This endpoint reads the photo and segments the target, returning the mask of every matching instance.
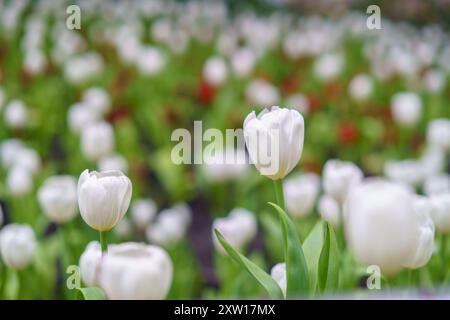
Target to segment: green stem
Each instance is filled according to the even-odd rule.
[[[107,244],[106,239],[105,235],[106,237],[106,232],[99,231],[101,232],[99,232],[100,236],[100,241],[102,253],[106,253],[107,251]]]
[[[447,259],[447,235],[443,234],[441,238],[441,250],[442,266],[443,278],[445,281],[448,270]]]
[[[284,210],[285,210],[285,205],[283,189],[283,180],[281,179],[277,180],[274,180],[275,191],[276,195],[276,199],[278,206]]]

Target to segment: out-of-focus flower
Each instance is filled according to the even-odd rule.
[[[117,223],[114,229],[115,234],[119,236],[120,237],[128,237],[131,235],[133,228],[132,230],[132,225],[129,219],[125,217],[124,217]]]
[[[84,221],[92,228],[102,232],[112,229],[125,214],[129,206],[132,192],[132,185],[129,179],[121,171],[112,171],[98,172],[85,170],[80,176],[77,189],[80,213]]]
[[[438,119],[434,119],[428,124],[427,131],[427,142],[431,145],[440,148],[445,151],[450,150],[450,120],[445,118],[440,118]]]
[[[41,74],[44,70],[46,66],[47,62],[45,55],[41,50],[37,49],[31,49],[33,50],[28,50],[25,55],[24,62],[24,69],[30,74],[34,75]]]
[[[211,181],[220,182],[240,179],[240,178],[244,177],[249,168],[248,163],[249,163],[248,158],[244,150],[231,148],[226,148],[225,151],[221,151],[215,152],[213,156],[206,157],[204,160],[203,170],[207,178]]]
[[[284,296],[286,297],[286,290],[287,286],[286,277],[286,264],[284,263],[278,263],[272,267],[270,274],[273,279],[277,282],[280,287],[282,291]]]
[[[256,62],[256,56],[252,50],[248,48],[242,48],[237,50],[232,54],[231,59],[231,66],[235,75],[238,77],[246,77],[252,72]]]
[[[250,82],[246,89],[246,97],[250,102],[260,106],[269,106],[278,104],[280,98],[280,94],[277,88],[268,82],[261,79],[257,79]]]
[[[255,237],[257,230],[257,224],[256,219],[253,213],[243,208],[234,208],[227,217],[215,219],[213,223],[212,237],[216,250],[222,253],[226,252],[216,237],[213,229],[217,229],[232,246],[239,249],[246,245]]]
[[[12,166],[15,162],[19,153],[24,147],[23,143],[21,140],[14,138],[9,138],[11,139],[6,139],[1,142],[0,147],[0,158],[2,167],[6,169]]]
[[[221,57],[215,56],[217,57],[212,57],[207,60],[203,68],[203,77],[206,82],[212,85],[217,87],[223,85],[227,78],[228,73],[226,64],[225,60]]]
[[[333,197],[338,203],[343,204],[351,188],[360,183],[363,178],[363,174],[361,170],[355,164],[351,162],[333,159],[327,161],[324,167],[323,174],[323,186],[325,193]]]
[[[38,192],[38,199],[42,209],[49,219],[57,223],[63,223],[69,221],[75,217],[77,208],[77,186],[76,179],[69,175],[61,175],[48,178],[40,188]]]
[[[288,213],[297,218],[301,218],[311,213],[319,192],[320,186],[320,180],[319,176],[313,173],[305,173],[307,174],[290,177],[285,180],[283,187],[286,207]]]
[[[429,199],[431,206],[431,216],[438,231],[445,233],[450,233],[450,191],[448,192],[435,195],[431,196]]]
[[[131,209],[131,217],[135,225],[139,228],[144,229],[151,223],[155,216],[157,211],[157,207],[155,203],[152,199],[138,199],[133,202]]]
[[[412,126],[417,123],[420,119],[422,115],[422,102],[420,98],[416,93],[412,92],[402,92],[396,94],[392,97],[391,104],[391,111],[394,121],[400,125],[405,126]]]
[[[89,52],[82,55],[71,58],[64,63],[64,75],[66,79],[71,83],[75,84],[79,84],[97,75],[102,71],[103,67],[103,60],[97,53]]]
[[[373,82],[371,78],[366,74],[357,74],[351,81],[348,88],[350,96],[355,100],[358,101],[362,101],[367,99],[371,94],[373,90]]]
[[[420,161],[412,159],[396,161],[387,161],[384,166],[384,173],[386,177],[395,182],[402,183],[410,186],[414,188],[418,186],[423,180],[424,174],[422,170]]]
[[[434,224],[429,216],[430,208],[424,199],[419,198],[401,185],[381,179],[368,179],[351,190],[344,207],[344,218],[346,237],[349,248],[359,261],[367,265],[378,265],[384,275],[389,276],[394,275],[403,268],[418,268],[426,264],[432,255],[434,244]]]
[[[102,157],[98,162],[98,167],[99,171],[105,171],[116,170],[121,171],[125,173],[128,171],[128,164],[125,158],[122,156],[118,154],[115,154],[104,157]]]
[[[149,46],[141,48],[137,60],[137,68],[143,75],[150,76],[154,75],[160,72],[164,67],[166,63],[165,57],[163,53],[160,49],[154,47]]]
[[[309,112],[310,106],[310,104],[308,98],[304,95],[300,93],[296,93],[298,94],[289,95],[291,96],[287,97],[286,102],[287,107],[294,109],[298,111],[303,115],[305,115]]]
[[[20,100],[14,100],[9,102],[5,108],[4,113],[4,120],[6,125],[11,128],[15,129],[19,129],[24,128],[27,124],[29,116],[27,106]]]
[[[12,195],[17,196],[22,196],[31,192],[33,187],[33,178],[31,172],[24,167],[15,165],[9,169],[7,174],[6,181],[7,186]]]
[[[86,90],[83,94],[83,102],[89,107],[95,110],[99,115],[105,115],[111,108],[111,101],[109,96],[107,92],[103,88],[97,87],[93,87]]]
[[[90,287],[99,285],[98,280],[100,269],[100,265],[102,257],[102,253],[100,243],[97,241],[90,241],[84,251],[80,257],[79,263],[81,279],[82,279],[85,285]]]
[[[172,263],[167,253],[160,247],[138,243],[130,243],[132,242],[115,245],[110,245],[108,249],[108,254],[103,257],[101,264],[100,285],[109,299],[131,299],[135,300],[150,299],[163,299],[167,294],[172,283],[173,267]]]
[[[84,128],[93,124],[99,121],[99,114],[94,110],[88,106],[84,103],[76,103],[71,106],[68,112],[67,116],[69,127],[73,133],[80,133]]]
[[[111,155],[115,143],[114,138],[114,134],[112,126],[106,122],[98,122],[100,123],[95,123],[84,128],[81,135],[81,148],[83,153],[86,157],[91,160],[98,160],[104,157]]]
[[[21,148],[16,155],[14,162],[15,165],[27,169],[30,173],[35,174],[36,174],[40,171],[41,167],[41,161],[39,155],[35,150],[28,148]]]
[[[185,235],[191,220],[191,213],[189,208],[185,204],[180,204],[174,206],[174,207],[162,210],[157,216],[154,222],[147,227],[146,234],[147,239],[151,242],[165,247],[169,247],[180,241]]]
[[[339,226],[340,224],[340,206],[338,202],[332,197],[328,195],[325,194],[320,197],[318,204],[318,209],[319,213],[323,220],[324,220],[330,223],[335,227]]]
[[[314,64],[314,73],[317,78],[323,81],[331,81],[339,76],[344,66],[344,60],[343,56],[337,53],[333,53],[329,52],[330,53],[325,53],[318,57]]]
[[[0,249],[3,260],[8,267],[18,270],[25,268],[32,260],[34,256],[37,245],[37,243],[33,229],[29,225],[21,224],[8,224],[0,232]]]
[[[440,174],[442,175],[438,175],[426,177],[423,187],[423,189],[424,193],[428,196],[438,195],[441,194],[450,193],[450,175],[446,174]]]
[[[261,175],[267,176],[273,180],[282,179],[295,168],[301,157],[303,149],[304,135],[304,120],[302,116],[298,111],[290,109],[276,107],[272,107],[270,110],[266,109],[257,116],[254,111],[248,115],[244,121],[243,127],[245,140],[251,161],[255,166]]]
[[[423,85],[426,90],[430,92],[435,94],[439,93],[443,90],[445,86],[446,78],[445,74],[442,70],[438,69],[431,69],[426,72],[423,77]]]

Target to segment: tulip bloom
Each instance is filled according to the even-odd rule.
[[[311,173],[287,178],[283,187],[287,212],[298,218],[304,217],[311,212],[318,195],[320,187],[320,179],[318,175]]]
[[[18,270],[25,268],[30,263],[34,256],[36,249],[37,243],[33,229],[29,225],[13,224],[9,224],[0,231],[0,251],[3,260],[8,267]]]
[[[429,216],[430,207],[424,199],[419,198],[402,185],[384,180],[375,178],[366,180],[351,190],[344,207],[344,218],[346,239],[349,247],[358,260],[367,265],[378,265],[385,276],[390,276],[395,274],[403,268],[418,268],[426,264],[432,255],[434,244],[434,224]]]
[[[256,167],[260,174],[268,177],[275,181],[283,178],[294,169],[301,157],[303,149],[304,135],[304,120],[302,116],[298,111],[284,108],[272,107],[270,111],[266,109],[257,116],[254,111],[248,115],[244,121],[243,127],[245,140],[251,161]]]
[[[327,161],[324,167],[323,174],[323,186],[326,194],[332,196],[335,200],[341,204],[344,202],[347,195],[351,188],[362,180],[363,176],[362,171],[354,164],[350,162],[337,160],[332,159]]]

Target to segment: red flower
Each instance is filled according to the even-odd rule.
[[[282,92],[287,95],[295,93],[297,90],[298,92],[299,83],[298,79],[294,76],[292,75],[287,77],[283,80],[282,87]]]
[[[198,88],[197,96],[199,101],[203,104],[211,104],[211,103],[214,99],[216,93],[216,89],[212,86],[204,81],[201,81],[201,82]]]
[[[358,131],[356,126],[352,125],[354,124],[350,122],[344,122],[340,124],[338,133],[339,141],[343,143],[350,143],[355,141],[358,135]]]

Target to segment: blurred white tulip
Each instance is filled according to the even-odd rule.
[[[131,217],[135,225],[140,229],[144,229],[151,223],[155,216],[157,211],[157,207],[155,202],[151,199],[146,199],[143,198],[135,200],[132,204],[131,209]]]
[[[421,99],[419,95],[413,92],[402,92],[396,94],[392,97],[391,104],[391,110],[392,116],[395,122],[400,125],[410,127],[417,123],[420,119],[422,115],[422,103]]]
[[[286,297],[286,290],[287,286],[286,277],[286,264],[284,263],[278,263],[272,267],[270,274],[273,279],[277,282],[281,289],[283,293],[284,297]]]
[[[431,145],[440,148],[445,151],[450,150],[450,120],[447,118],[440,118],[438,119],[434,119],[429,122],[427,129],[427,142]]]
[[[267,176],[273,180],[282,179],[295,168],[301,157],[303,149],[304,135],[304,120],[302,116],[298,111],[284,108],[272,107],[270,111],[266,109],[257,116],[254,111],[247,116],[243,123],[244,136],[248,152],[251,160],[261,175]]]
[[[67,116],[69,127],[73,133],[79,134],[85,128],[99,121],[99,114],[92,108],[91,108],[84,103],[76,103],[71,106],[68,112]]]
[[[29,265],[34,257],[37,245],[37,243],[33,229],[29,225],[21,224],[10,224],[3,227],[0,231],[0,249],[3,260],[7,266],[13,269],[20,270]]]
[[[98,114],[103,115],[110,111],[111,107],[111,100],[106,90],[100,87],[92,87],[84,91],[82,99],[85,104],[89,107],[95,110]]]
[[[323,186],[325,193],[333,197],[338,203],[343,204],[351,188],[360,183],[363,178],[363,174],[360,168],[353,163],[348,161],[344,161],[333,159],[326,161],[323,171]]]
[[[100,265],[102,257],[102,253],[100,243],[97,241],[90,241],[84,251],[80,257],[79,263],[80,271],[81,278],[86,286],[90,287],[99,285],[99,281],[98,278],[100,270]]]
[[[32,191],[33,187],[33,180],[32,173],[27,169],[21,166],[15,165],[9,169],[7,174],[6,181],[9,190],[13,196],[22,196],[28,194]]]
[[[249,75],[253,71],[256,61],[256,56],[252,50],[248,48],[240,48],[232,54],[230,63],[234,73],[238,77],[244,77]]]
[[[141,48],[137,60],[137,68],[143,75],[150,76],[154,75],[160,72],[164,67],[166,63],[166,59],[165,56],[161,50],[154,47],[149,46]]]
[[[250,102],[259,106],[269,106],[278,104],[280,99],[280,94],[278,89],[267,81],[260,79],[252,80],[246,89],[246,97]]]
[[[423,187],[423,189],[424,193],[428,196],[438,195],[441,194],[450,193],[450,175],[448,174],[443,174],[439,175],[431,176],[426,177]]]
[[[237,180],[244,177],[249,168],[249,163],[248,158],[244,150],[232,148],[230,147],[220,151],[215,152],[214,155],[205,157],[202,169],[207,179],[211,181],[218,182]]]
[[[43,211],[51,221],[58,223],[63,223],[72,220],[75,216],[77,212],[77,186],[76,179],[69,175],[59,175],[50,177],[45,181],[38,191],[38,197],[39,203]]]
[[[446,192],[448,193],[443,193],[431,196],[429,199],[431,206],[431,216],[433,220],[437,230],[441,232],[446,234],[450,233],[450,191]]]
[[[369,75],[365,74],[357,74],[351,81],[348,88],[350,96],[355,100],[358,101],[362,101],[367,99],[371,94],[373,90],[373,82]]]
[[[330,223],[335,227],[339,226],[341,222],[341,216],[340,212],[341,208],[338,202],[332,197],[328,195],[325,194],[320,197],[318,204],[318,210],[320,215],[322,219]]]
[[[226,62],[222,57],[216,56],[208,59],[205,63],[203,69],[203,77],[206,82],[214,86],[222,86],[227,79],[228,72]]]
[[[337,53],[333,53],[325,53],[318,57],[314,64],[313,69],[314,67],[314,73],[317,78],[322,81],[329,81],[333,80],[339,76],[344,66],[344,57]]]
[[[98,162],[97,166],[99,171],[104,171],[117,170],[126,173],[128,172],[128,164],[125,158],[122,156],[118,154],[112,154],[114,155],[109,155],[105,157],[102,157]]]
[[[308,98],[304,95],[300,93],[299,93],[288,96],[286,99],[286,103],[287,107],[294,109],[298,111],[303,115],[304,115],[308,114],[310,106],[310,104]]]
[[[25,148],[22,141],[18,139],[14,138],[10,138],[2,141],[0,145],[0,158],[2,167],[6,169],[12,166],[15,162],[17,158],[17,156],[22,149]]]
[[[86,158],[90,160],[98,160],[104,157],[111,155],[115,144],[113,127],[109,123],[105,122],[98,122],[90,125],[84,128],[81,133],[81,149]]]
[[[13,100],[6,105],[4,112],[4,120],[6,125],[11,128],[15,129],[19,129],[23,128],[27,125],[29,117],[28,110],[25,104],[20,100]]]
[[[85,170],[80,176],[77,188],[78,202],[80,213],[84,221],[92,228],[102,232],[112,229],[125,214],[129,206],[132,192],[132,185],[130,180],[121,171],[112,171],[98,172]]]
[[[301,218],[306,216],[311,213],[320,190],[320,177],[313,173],[306,173],[306,174],[289,177],[284,181],[283,187],[286,207],[288,213],[297,218]]]

